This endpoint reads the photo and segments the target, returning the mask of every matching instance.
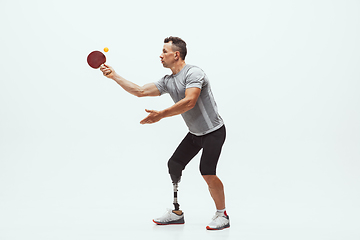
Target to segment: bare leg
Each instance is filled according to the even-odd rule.
[[[220,179],[215,175],[203,175],[204,180],[207,182],[209,189],[210,194],[214,201],[217,209],[220,210],[225,209],[225,199],[224,188],[222,183]]]

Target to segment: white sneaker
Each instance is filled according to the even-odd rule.
[[[154,219],[153,218],[153,222],[159,225],[179,224],[183,224],[185,223],[184,218],[184,214],[182,211],[180,215],[176,213],[172,210],[171,209],[167,209],[167,212],[161,217]]]
[[[224,215],[220,213],[216,212],[215,216],[212,218],[212,222],[205,228],[208,230],[221,230],[227,228],[231,227],[230,226],[229,216],[226,214],[226,210],[224,214]]]

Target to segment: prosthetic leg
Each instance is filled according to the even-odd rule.
[[[182,173],[184,166],[176,161],[172,158],[171,158],[168,163],[169,172],[173,185],[174,200],[173,202],[174,206],[174,210],[172,210],[168,209],[167,213],[162,217],[153,220],[156,224],[160,225],[177,224],[183,224],[185,223],[184,218],[184,214],[182,210],[180,210],[180,206],[178,202],[178,184],[180,181]]]
[[[182,212],[179,207],[180,206],[178,202],[178,193],[177,195],[178,189],[178,183],[180,182],[183,168],[184,168],[183,166],[174,161],[171,160],[168,162],[169,172],[173,185],[174,197],[174,203],[173,201],[174,207],[174,208],[173,212],[177,214],[182,214]]]
[[[178,186],[178,182],[173,182],[174,192],[174,210],[168,209],[164,216],[156,219],[153,219],[153,222],[159,225],[179,224],[183,224],[185,223],[184,218],[184,213],[179,208],[180,205],[178,204],[177,197]]]
[[[180,206],[177,199],[178,185],[178,183],[173,183],[174,193],[174,203],[173,201],[174,207],[174,211],[179,211],[179,206]]]
[[[174,207],[174,208],[173,212],[179,215],[183,214],[182,213],[182,210],[180,210],[180,204],[178,202],[178,184],[180,181],[181,176],[170,174],[172,181],[173,185],[174,199],[173,203]]]

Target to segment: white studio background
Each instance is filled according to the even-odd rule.
[[[37,239],[169,239],[360,239],[360,162],[360,2],[355,0],[255,1],[67,1],[9,1],[1,0],[0,15],[1,36],[0,85],[0,240]],[[144,108],[163,109],[173,104],[169,96],[142,99],[131,96],[113,82],[87,66],[86,57],[89,52],[108,47],[107,62],[126,78],[140,85],[157,80],[170,70],[162,68],[159,58],[165,36],[181,36],[188,44],[187,63],[200,66],[209,76],[220,112],[226,123],[228,135],[217,172],[224,183],[232,228],[219,232],[206,232],[205,228],[215,210],[204,182],[198,172],[198,156],[187,166],[179,191],[179,201],[186,214],[185,226],[159,228],[150,221],[172,205],[172,188],[165,163],[187,131],[180,116],[164,119],[156,124],[143,126],[138,123],[146,116]]]

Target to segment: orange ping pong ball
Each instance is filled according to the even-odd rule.
[[[108,52],[109,50],[106,46],[104,49],[105,52]]]

